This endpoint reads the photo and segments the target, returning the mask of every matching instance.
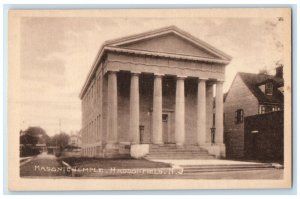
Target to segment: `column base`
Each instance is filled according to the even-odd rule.
[[[176,147],[180,148],[184,148],[184,143],[176,143]]]
[[[216,158],[225,158],[226,156],[226,147],[224,143],[213,143],[215,144],[210,143],[206,143],[202,145],[200,145],[198,146],[207,150],[209,154],[214,155],[215,155]]]
[[[118,143],[116,142],[107,142],[105,146],[105,149],[117,149],[118,147]]]
[[[158,142],[160,143],[152,143],[152,145],[157,145],[161,146],[165,144],[162,142]]]
[[[198,143],[196,144],[200,147],[205,147],[212,144],[209,143]]]
[[[103,158],[126,158],[130,157],[130,149],[129,145],[120,143],[107,143],[104,148],[103,151]]]
[[[149,144],[134,144],[130,146],[130,156],[134,158],[141,158],[147,155],[148,153],[149,155]]]

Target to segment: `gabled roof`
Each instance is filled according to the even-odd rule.
[[[175,26],[169,26],[167,27],[166,27],[150,31],[121,38],[107,41],[103,44],[106,46],[118,47],[122,47],[126,45],[149,39],[164,36],[162,35],[174,34],[183,39],[194,44],[194,45],[204,49],[209,52],[213,54],[221,59],[229,61],[231,60],[231,56],[230,56],[207,43],[201,40],[182,30]]]
[[[79,96],[82,98],[88,87],[101,61],[102,57],[108,52],[117,52],[142,55],[163,57],[167,57],[175,59],[191,60],[196,61],[202,61],[210,63],[216,63],[227,64],[231,61],[231,57],[225,53],[217,49],[205,42],[180,29],[175,26],[166,27],[142,33],[107,41],[103,44],[98,53],[91,69],[82,88]],[[149,51],[141,49],[132,49],[126,46],[134,43],[144,41],[149,39],[163,36],[169,34],[173,34],[185,41],[190,43],[197,47],[202,49],[214,56],[214,58],[199,56],[179,54],[173,53],[159,52]]]
[[[283,95],[277,88],[281,85],[283,84],[283,80],[284,79],[275,77],[275,76],[263,74],[257,74],[240,72],[240,73],[236,74],[239,75],[244,83],[258,100],[261,103],[279,103],[279,104],[283,103]],[[267,95],[260,90],[259,85],[263,85],[261,84],[269,81],[271,81],[275,84],[275,89],[273,91],[273,95]]]
[[[272,78],[268,78],[265,80],[257,84],[258,85],[262,85],[267,83],[268,82],[274,83],[275,85],[279,87],[282,86],[283,86],[283,79],[281,78],[273,77],[272,75]]]
[[[223,102],[225,102],[228,94],[228,92],[227,92],[223,94]]]

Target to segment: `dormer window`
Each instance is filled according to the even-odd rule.
[[[273,93],[273,86],[272,82],[267,82],[265,85],[265,94],[268,95],[272,95]]]

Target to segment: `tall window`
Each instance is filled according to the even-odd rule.
[[[244,116],[243,109],[237,109],[239,110],[235,111],[235,122],[236,124],[243,123]]]
[[[272,95],[273,93],[273,86],[272,82],[267,82],[265,86],[265,94],[268,95]]]

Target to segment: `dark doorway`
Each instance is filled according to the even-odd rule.
[[[175,137],[174,133],[171,128],[172,114],[172,112],[163,112],[162,116],[163,130],[163,142],[167,144],[175,143]]]

